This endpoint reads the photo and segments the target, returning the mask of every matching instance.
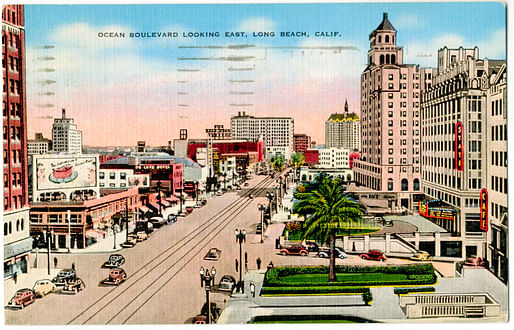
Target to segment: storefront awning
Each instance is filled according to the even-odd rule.
[[[149,208],[148,208],[144,206],[140,206],[139,209],[140,211],[145,212],[145,213],[150,211]]]
[[[88,237],[95,238],[104,238],[104,234],[106,234],[102,231],[94,230],[88,230],[90,231],[86,231],[85,235]]]

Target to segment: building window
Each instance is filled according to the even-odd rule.
[[[111,180],[112,179],[115,179],[115,175],[116,173],[115,172],[111,172],[109,176]]]
[[[393,167],[388,167],[388,173],[393,173]]]
[[[120,175],[120,179],[124,180],[125,178],[126,180],[126,173],[125,172],[121,172]]]
[[[390,179],[388,179],[388,191],[392,191],[393,189],[393,181],[390,177]]]

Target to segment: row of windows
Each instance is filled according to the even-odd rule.
[[[492,204],[491,211],[492,216],[498,219],[500,219],[501,218],[503,214],[507,212],[507,207],[505,207],[501,205],[494,203],[490,203]]]
[[[10,71],[14,72],[18,72],[19,70],[19,66],[20,62],[18,58],[12,56],[8,56],[9,62],[9,67]],[[2,66],[5,71],[6,68],[6,57],[3,57],[2,60]]]
[[[21,195],[17,195],[19,196],[14,196],[11,198],[12,200],[13,209],[17,209],[22,207],[23,203],[23,196]],[[9,207],[9,197],[4,197],[4,210],[7,210]]]
[[[116,179],[116,172],[109,172],[109,179]],[[119,173],[120,179],[126,179],[126,172],[121,172]],[[99,173],[99,179],[105,179],[105,172],[101,171]]]
[[[21,105],[18,103],[10,103],[10,117],[13,118],[20,118],[21,116]],[[7,107],[7,102],[3,102],[3,117],[7,117],[8,110]]]
[[[10,130],[11,134],[11,140],[15,140],[18,141],[21,139],[21,127],[19,126],[11,126]],[[7,126],[3,126],[3,139],[5,142],[8,138],[8,128]]]
[[[22,173],[12,173],[12,187],[14,188],[21,187],[22,183]],[[9,178],[8,174],[4,174],[4,188],[8,188],[9,186]]]
[[[493,117],[495,115],[502,115],[503,113],[503,101],[504,100],[500,99],[491,102],[492,113]]]
[[[425,171],[423,173],[423,179],[430,182],[436,183],[442,185],[448,186],[455,189],[462,189],[462,185],[461,184],[462,182],[460,177],[457,177],[444,174]]]
[[[491,133],[492,141],[507,141],[507,126],[506,124],[504,125],[499,125],[491,126]]]
[[[495,176],[491,176],[491,189],[498,192],[507,194],[508,186],[508,179]]]
[[[6,236],[13,233],[13,221],[9,221],[4,223],[4,236]],[[15,228],[16,232],[19,232],[24,230],[24,219],[22,218],[16,220],[16,226]]]
[[[114,183],[109,183],[109,187],[111,188],[115,188],[116,186],[116,184]],[[102,182],[100,183],[99,184],[100,187],[105,187],[105,183]],[[126,187],[126,183],[120,183],[120,187]]]
[[[491,164],[495,166],[498,166],[507,167],[507,152],[505,151],[492,151],[491,156]]]
[[[21,84],[20,86],[20,81],[12,79],[9,79],[9,83],[11,95],[12,94],[16,96],[16,95],[20,95],[20,90]],[[4,79],[3,86],[3,93],[6,93],[7,91],[5,81]]]

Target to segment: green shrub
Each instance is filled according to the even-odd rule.
[[[344,287],[328,286],[326,287],[264,287],[261,292],[261,294],[322,294],[326,293],[328,294],[333,293],[350,293],[361,294],[366,292],[370,292],[369,288],[363,287]]]
[[[435,292],[435,288],[433,287],[419,287],[415,288],[395,288],[394,290],[394,294],[398,295],[403,294],[418,292]]]

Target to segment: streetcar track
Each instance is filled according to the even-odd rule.
[[[140,305],[136,309],[128,318],[124,320],[121,324],[124,324],[155,296],[165,286],[179,273],[181,269],[191,262],[193,258],[197,256],[216,236],[230,224],[231,224],[234,219],[249,206],[253,202],[250,200],[244,202],[238,210],[231,216],[217,225],[223,225],[220,230],[214,233],[198,251],[192,255],[190,259],[180,268],[167,280],[161,285]],[[163,272],[159,273],[162,277],[171,270],[193,250],[189,250],[180,258],[171,265]],[[139,296],[132,300],[120,309],[112,318],[108,320],[107,324],[109,323],[120,314],[125,311],[125,308],[134,303]],[[206,234],[208,235],[201,240],[203,242],[211,234]],[[156,282],[152,282],[147,288],[148,289]],[[264,187],[259,189],[265,189]]]
[[[151,264],[171,250],[175,248],[184,241],[187,240],[187,242],[183,244],[173,252],[155,265],[154,267],[160,265],[176,253],[192,239],[196,237],[223,216],[234,209],[244,205],[249,200],[243,199],[258,190],[266,189],[266,185],[273,181],[270,177],[266,177],[241,197],[233,202],[189,233],[177,242],[150,260],[138,269],[129,277],[127,279],[133,278]],[[117,290],[118,286],[107,292],[68,322],[67,324],[70,324],[79,318],[109,295],[119,293],[81,324],[86,323],[98,314],[108,305],[118,298],[132,287],[147,275],[152,272],[152,268],[142,276],[138,278],[132,283],[128,287],[124,287],[122,292]],[[246,208],[251,202],[251,201],[244,207]]]

